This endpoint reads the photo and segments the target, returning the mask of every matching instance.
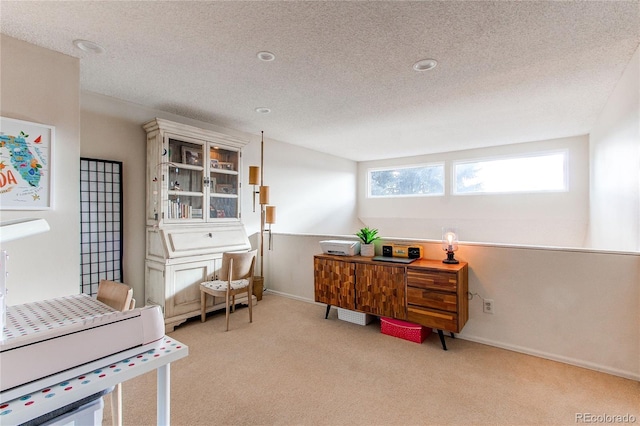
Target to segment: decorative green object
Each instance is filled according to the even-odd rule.
[[[364,227],[355,234],[356,236],[360,238],[363,244],[371,244],[375,241],[381,238],[377,236],[378,232],[378,229],[373,229],[366,227]]]

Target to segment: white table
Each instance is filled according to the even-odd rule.
[[[170,363],[188,355],[188,346],[165,335],[162,340],[156,348],[143,351],[130,355],[120,358],[113,356],[105,358],[102,365],[99,360],[91,364],[101,366],[91,368],[81,374],[76,373],[54,385],[41,387],[36,391],[30,391],[21,396],[0,404],[0,425],[13,425],[23,423],[95,394],[120,383],[153,370],[157,370],[157,425],[170,425]],[[33,388],[39,381],[29,384],[29,390]]]

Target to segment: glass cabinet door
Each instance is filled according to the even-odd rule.
[[[165,220],[193,219],[203,220],[203,210],[204,192],[203,183],[205,154],[203,145],[169,138],[168,149],[169,160],[167,190],[168,197],[165,209]]]
[[[194,226],[220,223],[226,226],[241,220],[241,198],[242,156],[241,151],[248,142],[233,136],[156,118],[143,126],[147,133],[147,154],[146,221],[148,226],[171,227],[183,225]]]
[[[220,219],[224,218],[239,219],[239,211],[238,207],[239,203],[239,152],[218,147],[212,143],[209,147],[209,219]]]

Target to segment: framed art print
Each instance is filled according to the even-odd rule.
[[[201,151],[183,146],[182,149],[182,162],[185,164],[202,166],[202,153]]]
[[[0,210],[47,210],[53,207],[53,179],[52,165],[55,127],[36,123],[0,117]]]

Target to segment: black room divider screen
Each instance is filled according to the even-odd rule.
[[[93,296],[97,293],[97,289],[101,279],[121,282],[123,277],[122,258],[123,245],[122,238],[123,223],[122,184],[122,162],[85,158],[80,158],[80,195],[81,255],[80,261],[81,269],[80,291]]]

